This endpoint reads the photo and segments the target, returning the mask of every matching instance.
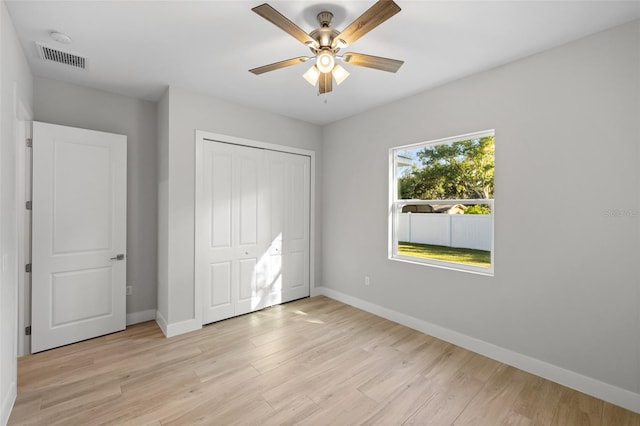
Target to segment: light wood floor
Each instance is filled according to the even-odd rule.
[[[197,331],[165,340],[154,321],[132,326],[125,331],[19,359],[18,396],[9,424],[76,425],[120,424],[307,424],[331,425],[380,424],[455,425],[640,425],[639,415],[452,345],[397,324],[324,297],[302,300],[211,325]]]

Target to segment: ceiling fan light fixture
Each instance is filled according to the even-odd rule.
[[[321,73],[327,73],[332,71],[335,65],[335,61],[333,55],[330,51],[325,50],[318,54],[316,60],[316,65]]]
[[[336,64],[333,70],[333,76],[335,79],[338,85],[340,85],[350,74],[348,71],[341,66],[337,64]]]
[[[310,84],[314,87],[317,83],[320,75],[320,72],[316,66],[315,65],[308,69],[303,75],[303,78]]]
[[[328,11],[323,11],[316,15],[320,26],[309,33],[306,32],[267,3],[255,7],[251,10],[290,35],[310,49],[314,56],[293,58],[248,70],[253,74],[257,75],[305,62],[309,59],[315,59],[315,65],[309,69],[303,74],[303,78],[313,86],[318,86],[318,94],[324,94],[332,92],[334,79],[340,85],[350,74],[345,69],[335,63],[339,59],[351,65],[365,67],[395,73],[404,62],[399,60],[352,52],[341,55],[336,54],[342,49],[351,45],[366,34],[399,12],[401,8],[392,0],[378,0],[355,20],[339,31],[331,25],[333,14]]]

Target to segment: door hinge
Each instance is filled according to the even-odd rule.
[[[32,271],[32,267],[31,263],[27,264],[26,263],[25,270],[28,274],[29,273]]]
[[[31,210],[32,208],[32,201],[26,201],[26,208],[27,210]]]
[[[26,141],[26,147],[32,147],[33,142],[32,139],[33,138],[27,138]]]
[[[25,329],[25,335],[31,335],[31,326],[27,326]]]

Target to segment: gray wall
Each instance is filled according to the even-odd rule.
[[[324,127],[323,145],[323,282],[326,287],[357,298],[636,393],[640,391],[639,275],[640,93],[640,25],[637,21],[417,95]],[[469,133],[494,128],[496,136],[495,229],[495,277],[489,277],[387,260],[389,147]],[[608,213],[613,209],[630,213],[619,217]],[[363,286],[364,275],[371,276],[371,286]]]
[[[127,297],[127,314],[155,311],[157,295],[157,157],[157,107],[155,103],[136,99],[54,80],[39,78],[35,78],[35,99],[34,114],[35,120],[68,126],[127,135],[127,285],[133,287],[133,295]]]
[[[270,113],[171,87],[168,94],[169,112],[168,167],[167,211],[160,214],[167,216],[167,228],[159,230],[159,250],[167,253],[168,265],[160,265],[162,269],[167,268],[167,296],[161,295],[159,300],[168,300],[168,312],[160,312],[170,325],[194,319],[194,240],[195,142],[195,130],[202,130],[237,137],[284,145],[316,151],[317,168],[321,168],[321,130],[318,126]],[[316,280],[320,283],[320,239],[317,243]],[[317,226],[321,220],[320,209],[321,201],[317,199]],[[315,190],[320,194],[319,178]],[[165,208],[163,201],[160,207]]]
[[[17,322],[18,276],[19,272],[17,246],[17,214],[24,211],[16,205],[16,150],[17,144],[14,124],[16,117],[16,101],[20,102],[28,109],[33,109],[33,77],[17,37],[4,1],[0,0],[0,264],[5,264],[0,270],[0,424],[5,424],[16,395],[17,364],[16,360],[17,330]]]

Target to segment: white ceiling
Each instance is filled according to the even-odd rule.
[[[156,0],[114,1],[6,0],[7,6],[34,74],[157,102],[168,84],[317,124],[326,124],[471,74],[497,66],[640,17],[640,1],[436,1],[396,0],[402,11],[363,37],[342,53],[350,51],[405,60],[397,74],[346,65],[352,75],[329,95],[321,95],[300,76],[310,67],[307,63],[256,76],[247,71],[251,68],[310,53],[307,47],[250,10],[263,0],[195,1],[162,1]],[[334,26],[340,30],[372,5],[375,1],[273,1],[268,3],[308,32],[317,27],[316,14],[324,9],[334,12]],[[89,58],[89,69],[85,71],[43,61],[37,57],[35,41]],[[48,34],[54,30],[64,32],[74,39],[70,45],[58,44]]]

